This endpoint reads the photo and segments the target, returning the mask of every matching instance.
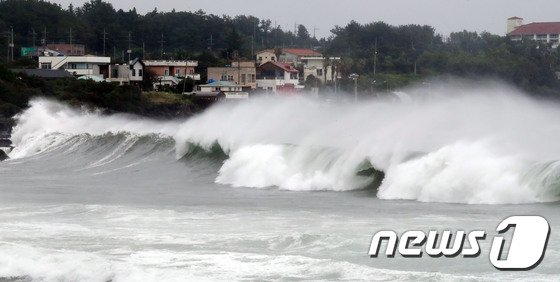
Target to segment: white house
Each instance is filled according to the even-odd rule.
[[[105,66],[109,65],[111,61],[111,57],[102,57],[89,55],[83,56],[40,56],[38,69],[63,69],[73,74],[78,76],[89,75],[100,75],[100,66]]]
[[[217,97],[223,93],[225,100],[245,99],[249,98],[249,93],[245,91],[246,86],[239,85],[233,82],[229,81],[216,81],[203,85],[199,85],[195,96],[210,97],[213,95]]]
[[[340,60],[340,57],[334,57],[326,58],[322,56],[317,56],[313,57],[300,57],[303,69],[303,77],[305,81],[311,75],[319,79],[322,83],[334,81],[336,75],[336,71],[333,67],[332,62]]]
[[[102,71],[104,77],[108,82],[119,83],[120,85],[127,84],[137,84],[143,82],[144,70],[145,67],[143,61],[137,58],[126,64],[118,65],[109,65],[107,71]]]
[[[293,65],[289,63],[283,63],[270,61],[260,65],[257,69],[257,89],[259,89],[274,93],[281,92],[292,92],[303,89],[303,86],[299,85],[299,71],[293,67]]]
[[[312,49],[300,48],[282,48],[278,59],[275,53],[275,50],[271,49],[264,50],[256,54],[257,63],[260,65],[269,62],[275,62],[290,63],[304,71],[300,75],[301,81],[306,81],[310,74],[317,78],[323,83],[332,81],[336,75],[333,71],[332,61],[339,60],[341,59],[337,57],[331,57],[329,62],[325,65],[325,61],[328,61],[322,54]]]

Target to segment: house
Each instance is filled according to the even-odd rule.
[[[560,22],[536,22],[527,24],[523,24],[523,19],[518,17],[512,17],[507,20],[507,33],[508,37],[510,37],[512,41],[520,41],[526,39],[538,41],[544,43],[551,44],[555,49],[560,43]]]
[[[229,81],[215,81],[210,83],[198,86],[194,97],[207,97],[211,93],[217,95],[217,93],[223,93],[223,98],[227,100],[244,99],[248,99],[249,95],[248,91],[252,88],[248,86],[239,85],[233,82]]]
[[[118,83],[119,85],[138,84],[142,83],[144,74],[145,65],[142,60],[137,58],[126,64],[115,64],[106,66],[101,68],[101,73],[103,77],[107,82]]]
[[[46,52],[38,58],[39,62],[38,69],[50,69],[55,70],[62,69],[73,74],[78,76],[87,75],[100,75],[100,69],[110,64],[112,58],[108,57],[102,57],[90,55],[82,56],[66,56],[62,54],[53,55],[49,52]]]
[[[271,61],[288,62],[293,63],[296,65],[301,62],[301,57],[318,57],[323,55],[318,52],[311,49],[301,48],[283,48],[278,50],[281,52],[278,59],[274,49],[270,49],[264,50],[256,54],[257,62],[259,65]]]
[[[186,60],[145,60],[144,63],[147,71],[151,72],[158,77],[163,79],[166,77],[173,77],[182,79],[188,77],[196,81],[200,81],[200,75],[196,73],[196,67],[198,67],[198,61]]]
[[[340,57],[334,57],[326,58],[322,56],[316,56],[312,57],[301,57],[300,59],[303,70],[303,78],[305,82],[309,76],[312,75],[317,78],[323,83],[330,82],[334,81],[334,80],[338,74],[337,69],[333,66],[333,62],[340,60]]]
[[[302,82],[306,81],[309,76],[312,75],[317,78],[323,83],[333,81],[335,76],[335,71],[332,65],[332,61],[341,60],[337,57],[325,58],[322,54],[312,49],[300,48],[285,48],[279,49],[280,53],[279,58],[277,58],[275,50],[269,49],[257,53],[257,61],[259,65],[272,61],[275,62],[291,63],[300,70],[300,79]]]
[[[251,87],[251,89],[255,89],[257,85],[256,82],[256,69],[254,61],[239,61],[237,62],[233,62],[231,66],[221,67],[209,67],[207,71],[207,75],[208,81],[227,81],[232,82],[238,85],[246,85]]]
[[[260,65],[257,69],[257,81],[256,79],[257,88],[265,91],[274,93],[281,92],[296,92],[304,88],[299,83],[299,72],[292,64],[288,63],[276,62],[270,61]]]
[[[258,65],[271,61],[279,61],[277,60],[275,51],[271,49],[267,49],[257,53],[256,56],[256,60]]]

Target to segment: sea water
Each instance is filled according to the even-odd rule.
[[[286,280],[402,280],[406,281],[431,280],[496,281],[506,279],[559,280],[560,272],[556,266],[560,253],[557,230],[560,224],[558,161],[560,157],[560,105],[546,101],[538,101],[503,86],[486,86],[465,91],[450,86],[426,95],[412,94],[412,101],[374,100],[358,104],[329,104],[309,99],[260,97],[239,103],[219,104],[187,120],[159,121],[125,115],[105,115],[43,99],[32,100],[30,108],[20,115],[12,136],[15,147],[8,161],[0,163],[0,278],[16,281],[123,281]],[[482,254],[476,258],[405,258],[369,257],[368,252],[373,234],[386,228],[401,233],[407,230],[487,230],[489,238],[481,242]],[[487,259],[492,237],[499,222],[510,215],[541,215],[549,221],[552,231],[543,263],[530,272],[498,272]]]

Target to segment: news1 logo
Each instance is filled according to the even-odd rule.
[[[497,228],[498,235],[493,238],[489,258],[493,266],[500,270],[530,270],[539,265],[543,260],[550,234],[550,226],[545,218],[538,216],[512,216],[502,221]],[[455,257],[459,255],[466,257],[478,257],[481,253],[479,242],[486,239],[486,232],[482,230],[471,231],[467,234],[463,231],[456,231],[454,235],[448,230],[441,232],[429,231],[427,235],[424,231],[414,230],[404,232],[400,239],[395,231],[385,230],[376,233],[372,239],[369,251],[371,257],[378,257],[382,241],[387,239],[387,246],[385,252],[386,257],[394,257],[396,250],[404,257],[422,257],[424,253],[432,257]],[[505,253],[506,240],[503,235],[511,230],[513,230],[513,234],[509,243],[509,248],[506,258]],[[469,247],[465,247],[465,241],[468,241]]]

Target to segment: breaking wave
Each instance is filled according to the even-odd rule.
[[[406,103],[383,100],[374,100],[356,104],[331,104],[303,98],[282,99],[265,97],[234,104],[219,104],[188,120],[158,121],[118,114],[109,116],[81,109],[74,109],[56,102],[43,99],[32,100],[30,108],[18,116],[12,138],[15,148],[10,154],[11,159],[30,160],[53,154],[88,155],[96,159],[89,162],[89,166],[101,166],[129,155],[171,154],[177,159],[199,157],[209,158],[221,165],[215,182],[236,187],[277,188],[298,191],[330,190],[344,191],[377,187],[378,197],[384,199],[401,199],[435,202],[482,204],[549,202],[560,199],[560,127],[560,108],[556,103],[534,100],[505,87],[487,86],[462,92],[454,87],[444,87],[428,96],[411,90],[409,94],[412,99]]]

